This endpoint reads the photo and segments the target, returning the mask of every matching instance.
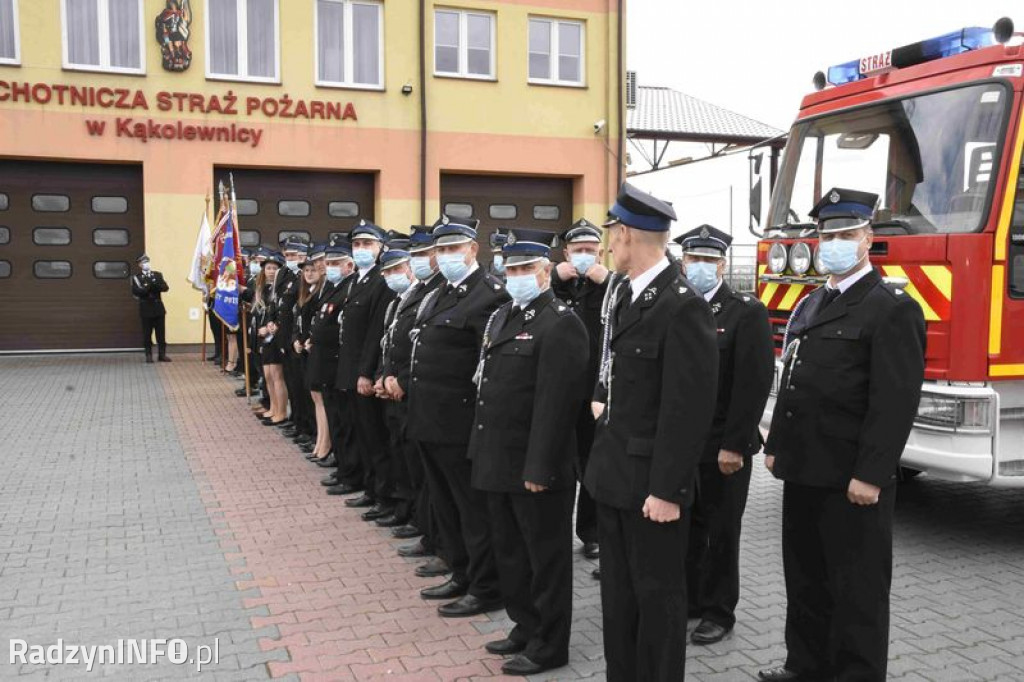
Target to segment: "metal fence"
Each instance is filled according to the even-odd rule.
[[[731,247],[729,260],[726,266],[725,279],[734,290],[745,292],[756,292],[757,264],[756,260],[757,250],[757,244],[738,244]]]

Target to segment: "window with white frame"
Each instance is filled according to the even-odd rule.
[[[491,79],[495,78],[494,51],[495,17],[492,13],[473,12],[438,8],[435,12],[435,74],[472,78]]]
[[[581,22],[539,18],[531,18],[529,24],[529,80],[533,82],[566,85],[584,85],[584,27]]]
[[[63,65],[69,69],[99,70],[127,73],[145,73],[142,0],[62,0],[63,44]]]
[[[18,23],[18,0],[0,0],[0,64],[18,64],[20,60],[19,30]]]
[[[316,0],[316,33],[317,85],[376,88],[383,88],[382,21],[382,6],[380,2],[357,0]]]
[[[277,82],[279,78],[279,16],[278,0],[207,0],[207,76],[213,78],[270,82]]]

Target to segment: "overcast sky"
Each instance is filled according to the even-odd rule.
[[[1018,31],[1024,30],[1024,3],[998,0],[951,1],[947,0],[859,0],[847,2],[796,0],[769,3],[764,0],[723,0],[699,3],[682,0],[627,0],[627,68],[637,71],[640,85],[668,86],[782,129],[788,129],[795,118],[801,98],[812,90],[812,74],[827,67],[969,26],[990,26],[1003,15],[1014,18]],[[747,231],[748,180],[746,156],[742,154],[727,159],[711,161],[637,177],[632,182],[674,203],[680,219],[674,230],[680,232],[705,222],[729,229],[729,186],[733,186],[733,232],[738,241],[754,241]],[[692,156],[701,151],[681,146],[670,148],[664,160]],[[633,169],[643,167],[640,155],[632,151]]]

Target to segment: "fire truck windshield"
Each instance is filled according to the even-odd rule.
[[[769,229],[807,228],[812,221],[807,214],[825,192],[835,186],[877,193],[880,198],[875,220],[876,233],[895,235],[974,232],[984,225],[1000,158],[1012,92],[1000,82],[986,82],[862,106],[798,122],[791,131],[777,187],[772,198]]]

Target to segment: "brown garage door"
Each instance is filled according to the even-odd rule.
[[[145,249],[141,166],[134,166],[15,161],[0,161],[0,318],[0,351],[139,348],[141,335],[137,304],[130,295],[129,267]]]
[[[561,232],[572,223],[572,179],[554,178],[444,174],[441,178],[442,210],[451,217],[472,217],[480,220],[480,262],[490,261],[490,252],[486,245],[490,234],[497,228],[514,227],[533,228]]]
[[[374,175],[369,173],[353,173],[217,168],[215,172],[215,183],[221,180],[228,184],[229,173],[233,173],[237,196],[241,241],[244,246],[268,245],[277,246],[288,234],[295,234],[313,242],[326,242],[332,233],[349,231],[361,218],[372,221],[374,217]]]

